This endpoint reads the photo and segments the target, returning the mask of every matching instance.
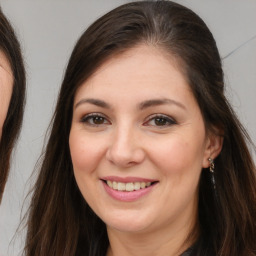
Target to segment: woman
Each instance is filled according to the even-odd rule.
[[[170,1],[141,1],[124,5],[106,14],[89,27],[76,44],[69,62],[61,89],[46,150],[35,187],[29,212],[25,255],[115,255],[206,255],[244,256],[256,255],[256,190],[255,167],[246,144],[250,139],[229,105],[223,93],[224,89],[223,76],[220,57],[213,37],[203,21],[190,10]]]
[[[19,43],[13,30],[10,24],[0,9],[0,102],[1,106],[0,113],[0,203],[2,198],[5,185],[7,180],[10,162],[11,153],[20,131],[23,115],[25,95],[25,73],[24,66]]]

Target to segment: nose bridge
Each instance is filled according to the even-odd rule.
[[[108,158],[109,160],[117,165],[125,166],[129,166],[133,164],[139,163],[143,160],[144,156],[143,150],[140,144],[139,135],[139,131],[131,124],[127,122],[123,122],[122,124],[117,125],[115,129],[113,131],[111,142],[108,151]]]

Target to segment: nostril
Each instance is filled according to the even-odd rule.
[[[109,148],[106,154],[106,156],[107,160],[111,162],[113,164],[118,165],[116,166],[129,167],[138,164],[142,162],[144,158],[144,153],[139,149],[125,149]]]

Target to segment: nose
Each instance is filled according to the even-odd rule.
[[[125,127],[127,128],[121,128],[117,131],[113,132],[113,135],[111,139],[111,142],[106,153],[106,158],[112,163],[119,167],[125,168],[130,167],[134,165],[140,164],[144,160],[145,156],[145,151],[144,151],[140,136],[138,131],[137,133],[131,128]]]

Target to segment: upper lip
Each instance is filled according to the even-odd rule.
[[[113,181],[126,183],[133,182],[155,182],[158,180],[153,179],[138,177],[127,177],[111,176],[104,176],[106,177],[102,177],[101,180],[110,181],[114,182]]]

